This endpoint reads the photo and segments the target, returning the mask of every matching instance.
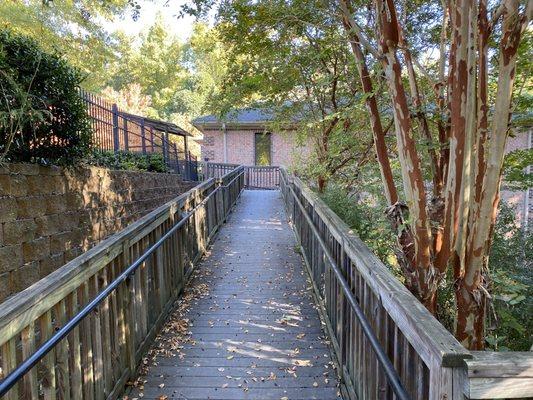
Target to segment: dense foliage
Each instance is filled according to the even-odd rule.
[[[117,50],[120,39],[106,31],[106,25],[117,17],[134,17],[139,13],[131,0],[110,0],[100,1],[86,0],[68,1],[18,0],[0,1],[0,27],[9,29],[17,33],[33,38],[46,52],[60,52],[70,64],[79,69],[86,78],[83,84],[84,88],[93,91],[101,89],[113,72],[110,66],[120,58],[120,54]]]
[[[501,204],[495,229],[489,262],[491,291],[492,295],[489,317],[487,340],[489,348],[501,351],[529,351],[533,345],[533,319],[529,317],[533,314],[533,276],[532,272],[533,264],[533,233],[529,230],[520,229],[516,220],[516,210],[505,203]]]
[[[79,95],[79,85],[83,78],[80,72],[71,66],[60,56],[44,52],[34,40],[2,30],[0,34],[0,87],[2,94],[0,101],[0,157],[7,161],[18,162],[33,162],[69,164],[86,155],[89,150],[92,137],[85,105]]]
[[[90,164],[111,169],[122,170],[158,172],[170,172],[162,155],[158,153],[145,154],[120,151],[122,152],[103,151],[95,150],[86,161]]]
[[[327,6],[322,1],[273,1],[254,4],[225,2],[219,10],[219,23],[216,28],[227,54],[227,70],[218,93],[210,99],[218,113],[223,115],[235,108],[252,106],[273,111],[275,118],[271,128],[276,131],[292,126],[301,142],[311,143],[311,154],[295,155],[300,161],[299,170],[315,183],[322,192],[332,178],[345,172],[352,166],[367,162],[371,159],[372,141],[370,132],[366,129],[364,109],[357,79],[351,72],[355,67],[354,60],[346,50],[342,29],[337,20],[332,6]]]
[[[337,185],[332,185],[320,196],[324,201],[359,237],[382,260],[399,276],[394,257],[394,233],[382,210],[382,204],[377,204],[375,200],[380,201],[375,197],[371,196],[367,193],[363,194],[349,193]]]
[[[515,134],[526,124],[531,95],[531,31],[528,27],[533,13],[531,3],[517,1],[493,2],[478,1],[466,2],[357,0],[305,1],[191,0],[183,10],[200,16],[216,9],[216,23],[231,60],[220,94],[229,105],[245,101],[272,106],[278,115],[289,109],[288,116],[298,119],[296,130],[313,144],[313,155],[302,164],[301,175],[316,179],[318,191],[324,191],[328,182],[339,181],[351,193],[365,193],[367,189],[359,178],[361,168],[375,157],[386,213],[396,237],[396,258],[407,288],[435,315],[442,316],[442,297],[446,298],[451,288],[453,300],[444,307],[453,310],[452,327],[456,336],[468,349],[485,348],[485,326],[490,297],[489,253],[497,208],[507,136]],[[528,153],[518,153],[508,158],[506,176],[512,184],[529,185],[520,170],[527,164]],[[368,155],[365,145],[373,151]]]

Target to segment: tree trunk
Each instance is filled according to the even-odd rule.
[[[499,190],[509,122],[511,114],[512,89],[514,82],[517,52],[522,31],[530,18],[531,6],[528,6],[526,13],[521,17],[519,13],[519,2],[515,0],[505,0],[503,4],[504,8],[498,70],[498,78],[490,140],[486,144],[485,158],[481,192],[479,198],[471,212],[475,213],[468,233],[464,266],[464,270],[457,281],[456,299],[458,305],[455,335],[465,347],[472,349],[482,349],[484,345],[484,327],[487,291],[483,277],[483,272],[487,264],[497,208],[499,201]]]
[[[341,0],[342,8],[344,14],[343,23],[345,30],[349,37],[352,51],[356,60],[362,88],[366,95],[365,104],[370,117],[375,149],[379,166],[386,199],[389,206],[386,213],[394,231],[397,235],[397,246],[396,257],[406,280],[405,284],[408,289],[416,295],[418,294],[418,279],[415,264],[415,249],[412,233],[408,225],[408,209],[406,205],[399,202],[397,190],[394,181],[385,139],[385,135],[370,75],[361,46],[350,22],[349,15],[352,5],[347,1]]]
[[[405,275],[408,287],[432,313],[436,311],[436,296],[438,285],[449,267],[453,268],[457,310],[455,335],[468,349],[484,348],[484,328],[488,294],[485,279],[491,242],[499,199],[499,190],[509,122],[517,52],[521,34],[532,17],[533,2],[529,1],[520,16],[518,0],[504,0],[489,22],[486,0],[457,0],[446,2],[441,37],[441,57],[438,80],[434,88],[439,109],[449,116],[437,121],[438,138],[441,149],[439,153],[430,151],[435,194],[443,193],[442,197],[436,195],[428,205],[421,164],[414,136],[408,99],[405,92],[402,62],[407,70],[412,104],[417,112],[422,102],[411,55],[399,25],[393,0],[375,0],[380,51],[376,50],[354,20],[349,0],[339,0],[343,24],[350,40],[366,99],[386,196],[390,206],[388,212],[398,230],[399,248],[397,257]],[[403,184],[407,207],[399,202],[383,137],[380,116],[362,46],[382,65],[392,105]],[[488,51],[492,27],[501,17],[502,21],[496,91],[494,105],[488,106]],[[421,132],[428,142],[433,138],[423,114],[417,113]],[[447,68],[449,77],[445,80],[448,18],[451,35]],[[399,47],[404,53],[401,62],[397,54]],[[489,128],[488,110],[492,110],[491,123]]]
[[[318,192],[323,194],[327,185],[327,181],[325,177],[323,176],[319,176],[317,180]]]
[[[415,247],[414,262],[414,267],[417,277],[417,286],[414,293],[430,311],[435,312],[436,308],[436,295],[438,284],[442,276],[434,267],[432,261],[432,245],[431,234],[426,206],[426,195],[419,157],[412,131],[412,123],[401,72],[402,68],[396,53],[399,40],[399,29],[393,0],[376,0],[380,38],[380,47],[383,54],[382,63],[392,103],[404,191],[407,199],[409,214]]]

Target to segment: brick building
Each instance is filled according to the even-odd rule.
[[[267,128],[272,119],[272,114],[267,111],[252,108],[248,108],[235,111],[222,120],[212,115],[201,117],[194,120],[192,124],[204,134],[203,139],[199,141],[201,148],[201,161],[250,165],[258,165],[289,166],[298,159],[309,154],[311,146],[307,144],[302,144],[298,142],[294,131],[288,129],[273,131]]]

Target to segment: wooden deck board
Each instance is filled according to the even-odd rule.
[[[135,387],[129,395],[129,399],[138,397],[141,392],[144,399],[168,398],[173,399],[316,399],[327,400],[340,398],[336,374],[331,361],[329,344],[326,340],[313,299],[312,294],[292,232],[286,221],[279,191],[244,191],[234,212],[221,230],[206,258],[200,263],[198,276],[193,279],[191,286],[201,283],[208,286],[208,294],[192,299],[182,318],[189,319],[190,338],[177,346],[173,329],[165,329],[154,345],[157,355],[147,361],[149,366],[140,380],[142,387]],[[168,346],[167,354],[161,355]]]

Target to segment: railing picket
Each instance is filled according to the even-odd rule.
[[[83,395],[82,366],[82,362],[80,346],[80,329],[76,327],[67,335],[69,346],[69,364],[70,376],[71,398],[74,399],[82,399]],[[72,318],[78,311],[78,296],[77,291],[69,294],[66,298],[66,305],[67,317]]]
[[[123,339],[121,333],[123,322],[122,315],[119,309],[119,304],[118,294],[119,290],[112,292],[109,298],[110,315],[112,339],[111,342],[110,355],[113,379],[115,383],[120,377],[121,371],[125,365],[123,353],[125,350]],[[111,262],[110,268],[108,270],[108,282],[112,282],[116,278],[119,260],[120,259],[116,258]]]
[[[24,359],[28,357],[35,352],[35,325],[32,321],[27,327],[23,329],[21,333],[22,349],[22,356]],[[38,388],[37,373],[36,369],[32,369],[29,373],[24,376],[23,391],[23,398],[32,400],[34,399],[38,399]]]
[[[158,286],[157,293],[159,302],[158,306],[159,310],[163,310],[166,302],[166,286],[165,282],[167,278],[165,272],[165,266],[164,261],[168,260],[168,256],[165,258],[163,254],[167,252],[166,245],[163,245],[156,250],[155,259],[154,271],[156,272],[158,282]],[[157,241],[162,235],[161,226],[156,228],[156,233],[155,237]]]
[[[95,398],[94,393],[94,383],[93,360],[94,353],[93,352],[92,333],[93,319],[93,315],[89,315],[81,324],[80,335],[80,341],[83,385],[84,399],[92,400]],[[78,295],[78,303],[83,306],[87,304],[89,300],[89,290],[88,283],[84,282],[80,288]]]
[[[141,297],[139,300],[139,305],[142,325],[141,334],[138,339],[140,344],[143,340],[143,339],[147,334],[149,330],[149,320],[148,322],[149,317],[148,308],[150,300],[149,293],[149,281],[150,261],[153,256],[145,261],[141,266],[139,270],[140,274],[140,289]],[[140,255],[144,253],[149,246],[149,235],[139,241],[139,251],[136,258],[140,257]]]
[[[41,363],[41,371],[42,373],[41,384],[44,400],[56,400],[56,385],[55,362],[55,356],[54,352],[49,352],[43,359]],[[53,329],[52,324],[52,312],[50,309],[39,318],[40,336],[40,342],[43,343],[52,336]]]
[[[102,334],[101,311],[101,307],[97,307],[92,314],[91,329],[91,334],[93,354],[93,375],[95,391],[95,400],[102,400],[105,398],[104,381],[104,367],[103,354],[104,350],[102,346]],[[99,291],[98,278],[95,274],[89,281],[89,299],[95,298]]]
[[[31,322],[27,327],[23,329],[21,333],[22,349],[22,358],[27,358],[35,352],[35,323]],[[34,369],[24,376],[23,393],[22,397],[31,400],[39,398],[38,394],[37,371]]]
[[[135,289],[134,285],[135,275],[129,277],[126,281],[119,286],[118,291],[120,301],[119,302],[123,322],[121,334],[125,345],[125,356],[126,365],[131,374],[135,371],[136,363],[135,356],[136,336],[135,295]],[[133,250],[127,241],[123,246],[123,250],[120,258],[119,271],[124,269],[131,262]]]
[[[110,304],[111,298],[107,297],[103,302],[99,310],[101,329],[101,334],[102,358],[104,393],[107,397],[111,392],[113,387],[112,381],[113,377],[113,372],[112,357],[108,356],[109,352],[112,348],[112,341],[113,337],[111,325],[112,323],[110,318],[111,316]],[[111,267],[111,263],[102,271],[101,271],[97,280],[100,284],[99,286],[103,288],[107,287],[108,283],[108,271]]]
[[[17,362],[16,342],[16,338],[12,338],[3,344],[0,348],[0,357],[2,369],[2,378],[5,378],[5,376],[16,368]],[[19,400],[19,386],[17,383],[6,395],[5,400]]]

